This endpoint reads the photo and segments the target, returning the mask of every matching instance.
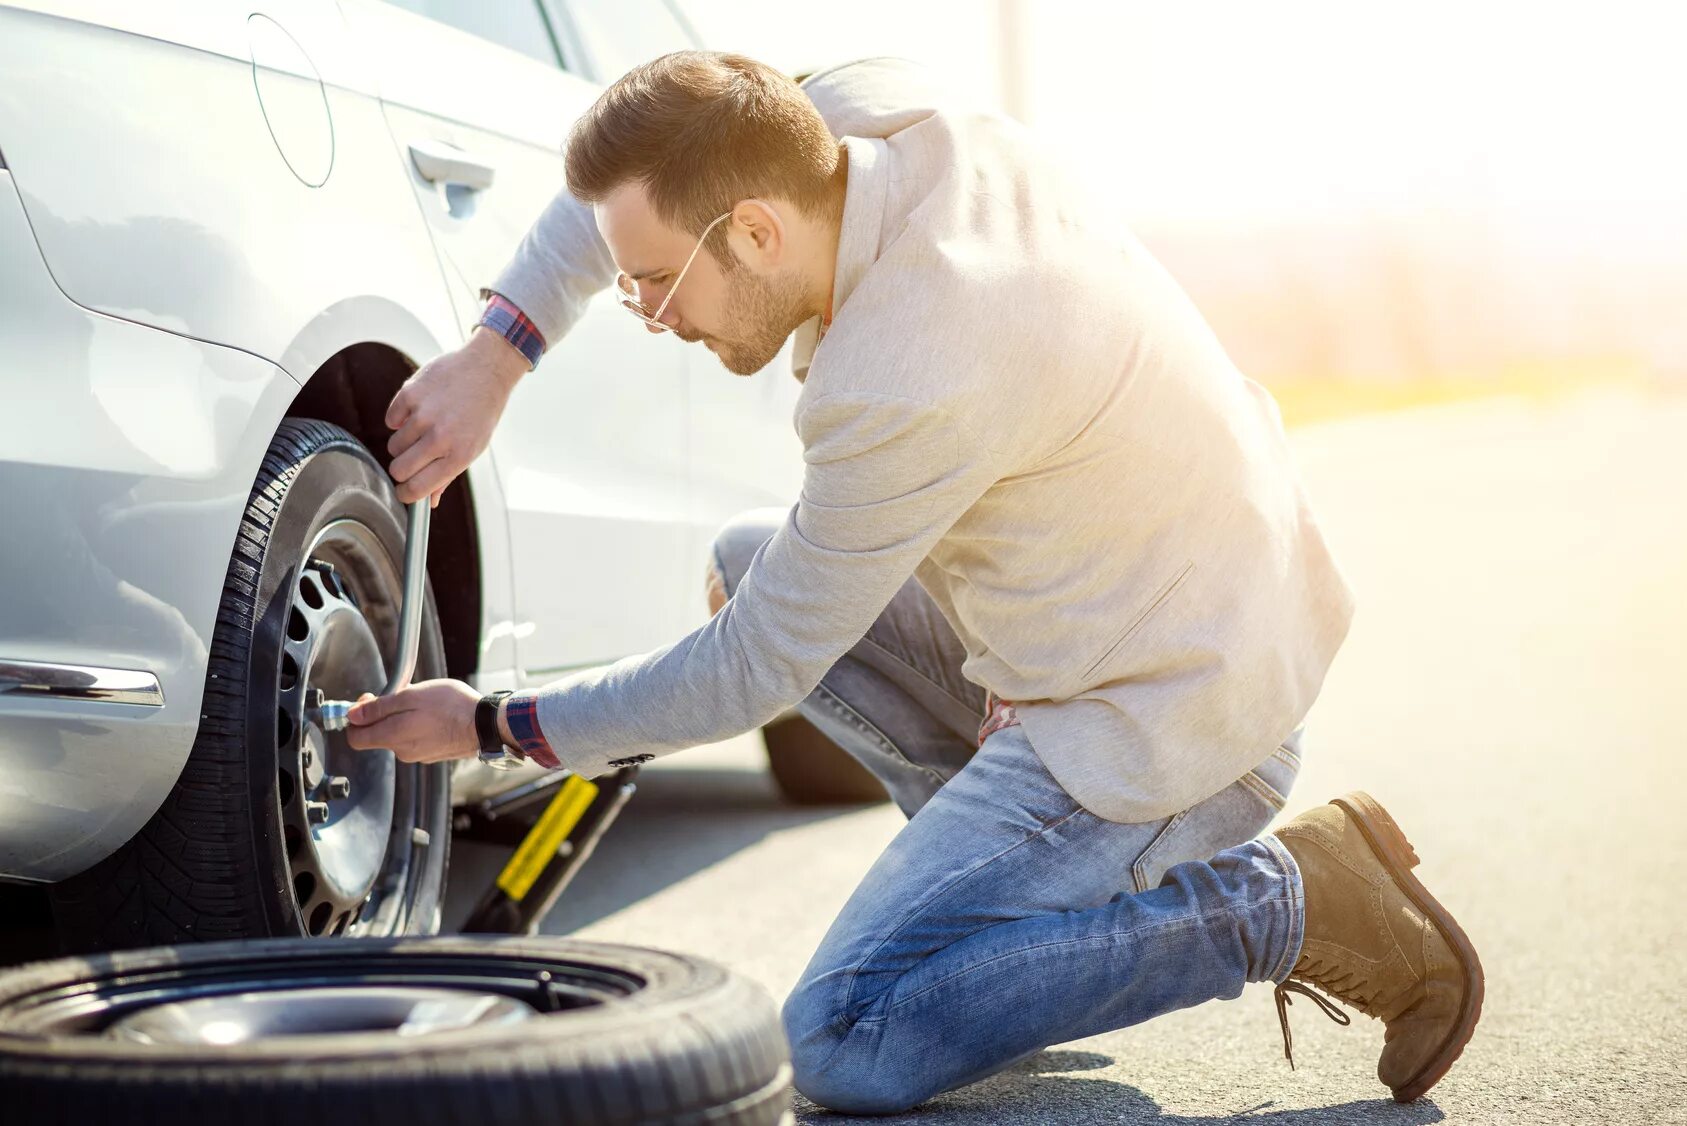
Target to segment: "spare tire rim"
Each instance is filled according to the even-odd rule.
[[[482,1025],[510,1025],[538,1016],[531,1004],[505,996],[434,987],[365,985],[359,986],[288,988],[231,994],[157,1004],[135,1010],[108,1025],[101,1034],[108,1038],[153,1044],[225,1045],[279,1037],[316,1037],[333,1033],[389,1031],[399,1036],[418,1036]]]
[[[289,871],[304,935],[391,933],[414,860],[415,804],[411,782],[416,766],[401,771],[391,751],[350,748],[342,731],[325,731],[318,721],[317,707],[323,699],[355,700],[362,692],[379,692],[387,676],[381,648],[396,645],[401,577],[375,532],[357,520],[339,519],[325,525],[307,549],[294,586],[280,661],[277,706],[278,785]]]
[[[262,951],[260,943],[299,940],[271,940],[227,945],[232,955],[151,968],[117,963],[97,969],[87,965],[76,980],[29,991],[0,1002],[0,1025],[6,1034],[37,1038],[75,1037],[131,1047],[186,1048],[223,1045],[298,1051],[299,1038],[388,1032],[416,1036],[459,1030],[492,1029],[542,1016],[625,1002],[647,984],[639,973],[571,958],[497,952],[498,939],[487,939],[485,952],[470,955],[457,951],[395,953],[379,948],[385,940],[342,937],[309,942],[307,951]]]

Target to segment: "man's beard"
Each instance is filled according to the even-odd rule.
[[[772,362],[791,333],[810,316],[804,307],[800,283],[794,278],[768,281],[736,262],[737,269],[727,269],[728,289],[726,323],[720,333],[711,334],[717,355],[724,367],[736,374],[746,376],[753,374]]]

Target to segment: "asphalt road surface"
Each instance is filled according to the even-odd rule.
[[[1305,1003],[1292,1008],[1297,1071],[1285,1063],[1268,984],[1124,1030],[1052,1047],[1011,1071],[932,1100],[897,1120],[913,1123],[1192,1123],[1239,1119],[1277,1123],[1687,1123],[1687,421],[1687,397],[1603,392],[1544,402],[1504,399],[1321,424],[1293,435],[1314,505],[1360,602],[1354,627],[1309,721],[1306,762],[1287,813],[1361,787],[1388,804],[1423,857],[1420,876],[1465,925],[1487,968],[1487,999],[1478,1032],[1451,1073],[1416,1104],[1394,1105],[1374,1072],[1383,1026],[1356,1013],[1352,1027],[1336,1026]],[[752,977],[782,1000],[847,894],[903,821],[893,806],[801,809],[781,805],[761,767],[758,740],[749,738],[668,756],[644,770],[639,794],[543,926],[547,933],[656,945],[708,956]],[[467,843],[454,853],[456,888],[485,884],[506,851]],[[849,1121],[797,1098],[800,1123]],[[447,929],[467,910],[461,892],[447,909]]]

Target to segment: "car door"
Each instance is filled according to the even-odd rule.
[[[524,685],[545,682],[570,669],[596,665],[668,643],[688,628],[700,596],[689,526],[686,382],[679,341],[653,337],[605,292],[517,387],[491,442],[491,452],[507,501],[516,644]],[[480,315],[479,286],[490,284],[563,181],[562,144],[572,121],[598,96],[598,88],[561,67],[550,14],[534,0],[486,4],[476,0],[342,0],[342,9],[373,65],[398,158],[407,168],[466,335]],[[416,154],[449,153],[462,165],[457,182],[426,178]]]
[[[772,363],[749,379],[726,371],[715,355],[699,345],[685,347],[683,361],[688,377],[691,547],[689,551],[700,577],[716,533],[728,519],[747,508],[794,504],[800,490],[803,466],[801,444],[793,426],[793,412],[802,385],[791,375],[789,343]],[[606,84],[637,64],[667,52],[703,44],[681,5],[671,0],[545,0],[565,53],[580,69]],[[707,619],[707,604],[700,592],[689,609],[693,622]]]
[[[727,370],[713,353],[699,347],[687,360],[691,422],[692,543],[696,552],[707,552],[721,526],[735,514],[751,508],[795,505],[800,493],[804,466],[802,445],[793,418],[801,386],[791,371],[789,341],[771,363],[750,377],[742,377]]]

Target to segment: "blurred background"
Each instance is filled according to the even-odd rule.
[[[1488,971],[1484,1021],[1457,1067],[1419,1104],[1391,1105],[1373,1078],[1382,1029],[1359,1018],[1350,1029],[1296,1014],[1296,1071],[1284,1067],[1268,988],[1064,1046],[919,1108],[906,1122],[1411,1122],[1683,1122],[1687,979],[1678,954],[1687,930],[1687,822],[1679,811],[1687,780],[1687,258],[1687,150],[1680,142],[1687,16],[1665,4],[1079,2],[1075,0],[859,0],[847,5],[770,0],[683,0],[703,41],[798,72],[873,53],[911,56],[1058,141],[1113,190],[1136,232],[1191,295],[1241,369],[1277,395],[1316,516],[1358,598],[1354,625],[1308,719],[1306,761],[1284,817],[1354,788],[1387,802],[1424,858],[1419,875],[1460,917]],[[783,996],[865,869],[904,822],[891,806],[798,811],[778,803],[748,743],[695,749],[650,763],[630,811],[545,926],[548,933],[682,945],[728,962]],[[799,1123],[835,1120],[798,1099]]]
[[[860,0],[846,8],[781,0],[684,0],[703,40],[797,72],[858,55],[899,54],[924,61],[973,94],[1070,145],[1072,155],[1111,185],[1140,237],[1190,292],[1244,372],[1273,387],[1291,420],[1364,405],[1614,381],[1687,381],[1687,150],[1679,142],[1687,76],[1678,59],[1687,21],[1679,7],[1658,3],[1551,4],[1426,2],[1403,6],[1301,0],[1291,3],[1108,3],[1097,0]]]

